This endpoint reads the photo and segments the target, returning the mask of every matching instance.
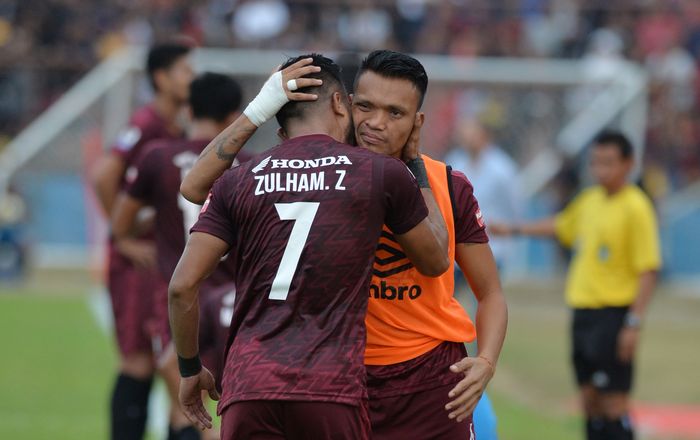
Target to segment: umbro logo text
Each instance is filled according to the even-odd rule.
[[[387,285],[386,281],[381,281],[380,285],[372,284],[370,286],[369,296],[377,299],[398,300],[402,300],[406,299],[415,300],[422,294],[422,290],[419,285],[405,286],[395,286]]]

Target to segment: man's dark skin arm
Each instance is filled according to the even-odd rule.
[[[142,201],[132,197],[122,191],[118,196],[112,210],[111,229],[115,244],[119,252],[131,260],[136,267],[150,269],[156,267],[156,249],[153,242],[139,239],[133,237],[132,233],[138,226],[138,214],[145,205]]]
[[[201,283],[209,276],[229,249],[229,245],[224,241],[210,234],[195,232],[190,236],[182,256],[173,274],[169,287],[169,313],[171,330],[178,357],[185,359],[197,358],[199,354],[198,339],[199,313],[199,291]],[[198,373],[188,377],[181,377],[179,396],[181,407],[189,420],[202,430],[212,428],[212,418],[203,405],[201,391],[206,390],[214,401],[219,399],[213,375],[203,366]]]
[[[409,231],[403,234],[395,234],[394,236],[408,258],[420,273],[426,276],[435,277],[442,275],[449,267],[450,262],[448,256],[447,251],[443,251],[444,244],[439,237],[435,235],[430,219],[427,217]]]
[[[428,217],[415,228],[402,236],[395,235],[397,240],[410,260],[423,275],[435,277],[440,275],[446,271],[452,263],[448,258],[449,236],[444,219],[435,199],[433,192],[429,185],[421,185],[421,191],[428,210]],[[418,112],[415,117],[413,129],[402,151],[401,159],[410,164],[409,168],[416,165],[410,163],[420,158],[419,146],[420,142],[420,132],[424,122],[424,113]],[[412,169],[413,173],[417,175],[417,171]],[[423,172],[426,167],[422,166]]]
[[[457,243],[455,259],[462,270],[478,301],[476,320],[479,353],[477,357],[466,357],[449,368],[452,372],[464,374],[464,378],[448,394],[453,400],[446,405],[446,409],[451,412],[447,416],[460,422],[467,418],[473,411],[495,372],[495,368],[501,351],[506,332],[508,318],[506,301],[501,288],[496,264],[489,245],[485,243]]]
[[[234,122],[212,140],[202,152],[191,171],[186,175],[181,184],[180,189],[181,194],[189,201],[200,205],[204,203],[213,184],[225,171],[231,167],[234,160],[241,149],[252,136],[258,128],[242,113]]]
[[[498,236],[503,236],[520,235],[542,237],[554,237],[556,234],[555,217],[551,217],[538,220],[533,222],[515,225],[497,223],[489,224],[488,229],[488,233]]]
[[[628,325],[623,326],[618,335],[617,346],[617,350],[618,358],[624,362],[631,362],[636,354],[636,349],[638,344],[641,321],[645,316],[648,305],[650,303],[653,292],[657,282],[658,272],[653,270],[642,272],[639,276],[639,292],[634,302],[629,309],[629,313],[640,319],[640,324],[632,326]]]
[[[119,184],[127,166],[122,159],[116,155],[111,153],[107,153],[101,157],[91,173],[91,179],[94,191],[108,219],[110,217],[119,189]]]
[[[245,114],[241,114],[235,121],[211,141],[202,152],[191,171],[186,175],[181,184],[180,192],[189,201],[200,205],[204,203],[213,184],[232,164],[237,155],[244,145],[252,136],[258,128]],[[322,85],[322,80],[301,77],[321,70],[318,66],[308,65],[313,61],[310,57],[291,65],[282,71],[282,82],[287,98],[299,101],[317,100],[317,95],[304,93],[297,93],[289,91],[286,84],[291,79],[295,79],[299,88]]]

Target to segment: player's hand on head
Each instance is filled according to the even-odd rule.
[[[248,105],[243,113],[253,125],[259,127],[274,116],[285,105],[291,100],[300,101],[312,101],[318,99],[316,94],[294,92],[299,88],[322,85],[322,81],[318,79],[302,78],[306,75],[320,71],[320,67],[312,65],[313,58],[305,58],[280,71],[274,72],[266,81],[257,95]]]
[[[407,162],[414,159],[418,158],[420,155],[420,135],[422,126],[424,120],[419,111],[415,117],[413,128],[402,151],[402,159]]]
[[[319,98],[317,95],[312,93],[299,93],[294,91],[307,87],[317,87],[323,84],[322,80],[311,78],[305,78],[306,75],[320,72],[321,68],[312,64],[313,58],[305,58],[282,70],[282,85],[287,96],[290,101],[313,101]]]
[[[464,374],[464,378],[450,391],[448,395],[451,400],[444,408],[449,412],[448,417],[454,419],[458,422],[462,422],[472,414],[488,383],[493,376],[494,372],[493,366],[486,359],[479,357],[467,357],[449,367],[453,373]]]
[[[117,250],[128,259],[137,267],[143,269],[152,269],[156,267],[157,261],[157,253],[155,244],[149,241],[127,238],[116,241],[116,246]]]
[[[202,398],[201,391],[207,391],[211,399],[217,401],[220,397],[215,385],[215,381],[213,376],[206,368],[202,367],[201,371],[196,375],[180,379],[179,400],[182,410],[190,421],[201,430],[212,428],[212,418],[204,406]]]

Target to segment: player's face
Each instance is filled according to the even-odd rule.
[[[591,152],[591,172],[596,181],[601,185],[608,188],[614,188],[624,184],[631,169],[632,165],[632,160],[623,158],[618,148],[614,145],[598,145],[593,148]]]
[[[368,71],[362,74],[358,80],[352,102],[352,113],[355,126],[355,133],[357,144],[377,152],[400,158],[402,150],[413,128],[420,99],[419,91],[409,80],[383,77],[373,72]]]
[[[183,56],[178,59],[170,68],[165,71],[164,80],[165,78],[163,90],[173,99],[181,103],[186,103],[189,97],[189,88],[190,84],[194,78],[194,73],[189,56]]]

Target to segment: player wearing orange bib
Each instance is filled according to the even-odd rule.
[[[365,359],[373,439],[422,438],[445,439],[469,439],[474,437],[471,415],[494,371],[506,330],[507,310],[479,208],[470,183],[463,174],[451,170],[444,163],[422,156],[433,193],[444,218],[449,233],[449,257],[458,264],[466,276],[479,302],[475,325],[454,296],[454,267],[440,277],[427,279],[416,272],[388,233],[383,234],[376,255],[367,316],[367,345]],[[396,157],[410,157],[415,153],[404,148],[411,133],[411,122],[419,130],[425,117],[420,111],[428,80],[423,66],[412,57],[391,51],[373,51],[363,62],[358,73],[353,101],[353,116],[359,145]],[[473,341],[478,333],[479,357],[468,357],[463,343]]]
[[[389,231],[385,227],[377,250],[369,296],[370,300],[366,321],[368,337],[365,359],[366,365],[389,365],[415,358],[433,349],[445,341],[473,341],[476,335],[476,329],[471,319],[453,295],[454,287],[454,266],[441,277],[429,278],[422,275],[412,266]],[[455,221],[460,229],[461,236],[473,243],[487,243],[488,239],[479,218],[480,212],[471,185],[462,173],[453,171],[443,163],[422,154],[431,188],[436,195],[436,200],[445,220],[450,238],[449,256],[453,262],[455,258]],[[457,213],[454,198],[459,200],[467,212]],[[456,186],[459,195],[453,194]]]

